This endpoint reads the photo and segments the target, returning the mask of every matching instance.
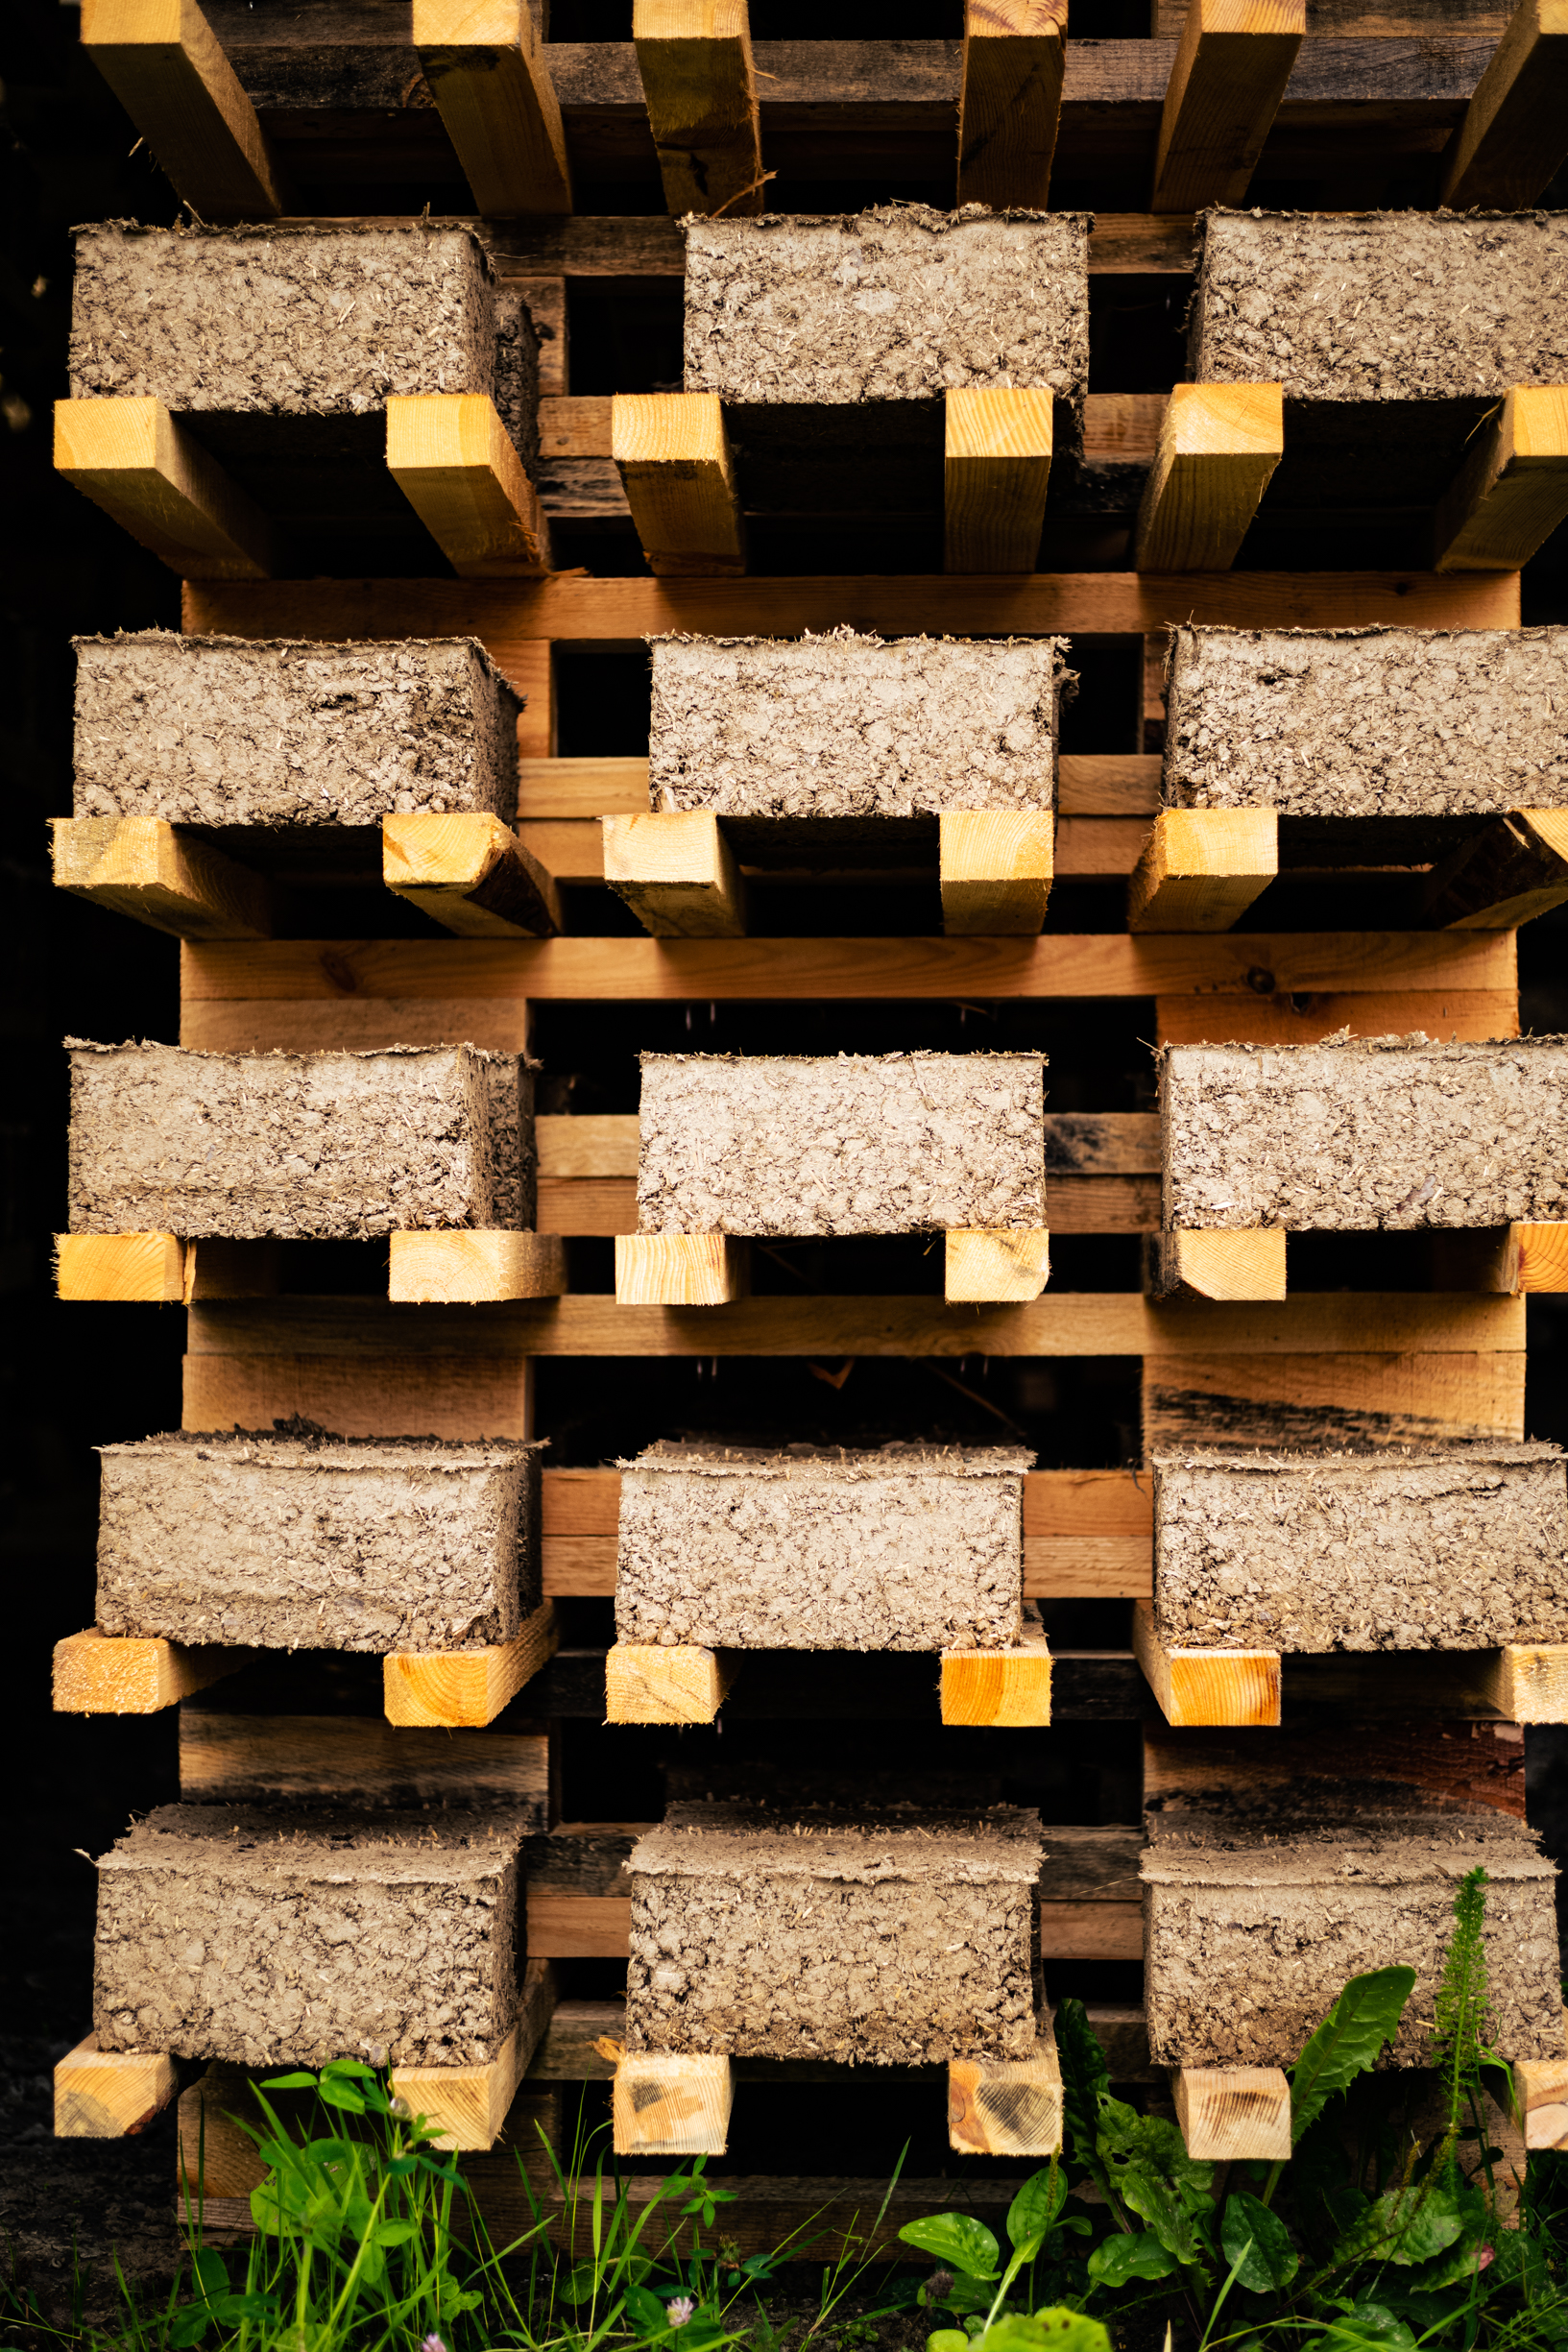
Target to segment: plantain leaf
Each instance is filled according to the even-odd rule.
[[[1307,2044],[1291,2075],[1292,2145],[1298,2141],[1322,2111],[1328,2100],[1374,2064],[1385,2043],[1393,2038],[1415,1980],[1415,1970],[1402,1965],[1357,1976],[1348,1981],[1328,2015]]]
[[[1284,2289],[1299,2268],[1299,2258],[1291,2245],[1284,2224],[1273,2211],[1248,2193],[1235,2192],[1226,2198],[1221,2230],[1221,2244],[1228,2262],[1239,2263],[1236,2274],[1239,2285],[1257,2293]]]
[[[968,2215],[953,2213],[923,2218],[902,2226],[898,2234],[903,2240],[934,2256],[942,2264],[970,2277],[988,2278],[998,2275],[999,2244],[991,2231]]]

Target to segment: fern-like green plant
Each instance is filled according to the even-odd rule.
[[[1464,2107],[1473,2107],[1482,2090],[1482,2068],[1491,2057],[1486,2036],[1489,1998],[1484,1934],[1487,1873],[1479,1865],[1462,1879],[1454,1903],[1454,1926],[1435,2003],[1434,2041],[1447,2097],[1449,2142],[1457,2138]]]

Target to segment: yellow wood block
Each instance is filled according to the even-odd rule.
[[[383,1659],[384,1713],[391,1723],[410,1727],[485,1727],[554,1654],[560,1642],[554,1604],[547,1600],[531,1615],[518,1636],[510,1641],[469,1652],[391,1653]]]
[[[540,1178],[635,1178],[638,1172],[639,1142],[638,1114],[537,1115],[534,1124]]]
[[[218,2061],[180,2095],[177,2112],[177,2183],[182,2219],[186,2199],[205,2201],[220,2198],[245,2198],[264,2180],[268,2169],[242,2121],[262,2126],[265,2121],[253,2096],[251,2078],[242,2066]]]
[[[732,1655],[692,1644],[665,1645],[617,1642],[606,1653],[606,1720],[613,1723],[704,1723],[713,1721],[738,1669]]]
[[[258,118],[196,0],[82,0],[81,40],[174,187],[203,222],[255,221],[277,215],[284,207],[277,178]]]
[[[1455,570],[1513,571],[1525,566],[1568,514],[1568,385],[1515,387],[1474,438],[1468,459],[1437,509],[1434,522],[1434,569],[1439,572]]]
[[[1515,1294],[1533,1293],[1559,1293],[1568,1290],[1568,1223],[1513,1224],[1508,1229],[1507,1289]]]
[[[1139,933],[1213,933],[1230,930],[1278,873],[1278,818],[1275,810],[1186,810],[1168,808],[1158,812],[1151,836],[1128,884],[1128,929]]]
[[[1162,1287],[1170,1291],[1184,1289],[1206,1298],[1246,1300],[1283,1300],[1287,1296],[1287,1234],[1283,1228],[1250,1228],[1235,1230],[1168,1231],[1161,1235]]]
[[[56,1235],[57,1295],[62,1299],[179,1303],[184,1299],[185,1246],[178,1237],[166,1233],[151,1232],[104,1235]]]
[[[548,567],[547,535],[537,495],[490,396],[477,394],[395,396],[386,400],[387,468],[459,577],[478,579],[511,577]]]
[[[53,878],[56,885],[162,932],[192,939],[265,938],[271,934],[269,890],[263,878],[162,819],[109,816],[51,820]]]
[[[675,1235],[636,1233],[615,1236],[616,1306],[719,1306],[743,1298],[749,1288],[749,1249],[744,1240],[722,1234]]]
[[[1051,1655],[1036,1611],[1025,1611],[1023,1637],[1017,1646],[1003,1650],[944,1651],[941,1658],[941,1716],[944,1724],[1010,1728],[1048,1727],[1051,1720]]]
[[[663,576],[736,576],[745,570],[744,530],[720,400],[715,394],[615,395],[612,412],[612,446],[643,552],[654,573]]]
[[[949,2141],[953,2150],[972,2155],[1044,2158],[1059,2152],[1063,2143],[1063,2087],[1052,2029],[1048,2020],[1032,2056],[1023,2059],[953,2060],[949,2065],[948,2100]]]
[[[53,1661],[53,1707],[56,1711],[90,1713],[149,1713],[161,1710],[249,1663],[252,1652],[214,1645],[188,1648],[157,1637],[106,1637],[91,1629],[66,1637],[56,1644]]]
[[[1477,1694],[1512,1723],[1568,1723],[1568,1644],[1510,1644],[1478,1656]]]
[[[948,1302],[1003,1303],[1037,1299],[1049,1280],[1049,1233],[1046,1229],[952,1228],[945,1235],[945,1297]]]
[[[648,813],[652,808],[649,793],[649,762],[641,757],[528,758],[519,760],[519,823],[538,819],[596,819],[612,813]]]
[[[630,906],[644,929],[655,936],[743,936],[746,927],[745,883],[716,817],[709,811],[680,812],[608,815],[603,818],[603,870],[606,884]]]
[[[1515,2062],[1512,2071],[1515,2100],[1523,2118],[1526,2152],[1568,2148],[1568,2057],[1544,2060]]]
[[[1281,1719],[1281,1661],[1279,1653],[1266,1650],[1233,1651],[1167,1650],[1157,1637],[1151,1604],[1137,1603],[1133,1615],[1133,1647],[1141,1668],[1169,1723],[1173,1726],[1277,1726]]]
[[[633,36],[668,212],[677,219],[688,213],[746,216],[761,212],[764,201],[760,128],[746,0],[633,0]]]
[[[1533,207],[1568,155],[1568,0],[1519,0],[1443,158],[1440,205],[1454,210],[1476,208],[1513,211]]]
[[[1276,383],[1177,384],[1172,390],[1135,526],[1133,560],[1137,571],[1223,571],[1233,564],[1284,449],[1283,387]]]
[[[1049,810],[1032,811],[944,811],[939,815],[940,881],[945,932],[951,935],[1032,935],[1040,931],[1053,877],[1055,823]]]
[[[158,400],[151,398],[92,398],[57,400],[55,411],[54,459],[55,469],[169,567],[187,579],[253,580],[270,576],[273,559],[271,527],[257,507]]]
[[[396,1231],[391,1236],[388,1298],[400,1302],[456,1304],[561,1297],[567,1287],[564,1243],[558,1235],[526,1231],[460,1229]]]
[[[1184,29],[1166,92],[1157,145],[1150,210],[1155,213],[1196,212],[1210,206],[1242,205],[1306,32],[1306,0],[1189,0]]]
[[[729,2057],[626,2051],[617,2060],[612,2093],[614,2147],[616,2155],[722,2155],[726,2152],[728,2127],[733,2101],[733,2071]]]
[[[506,937],[554,935],[564,925],[558,884],[533,851],[491,812],[412,812],[387,814],[382,821],[383,882],[388,889],[418,906],[447,930],[459,935]]]
[[[1272,2068],[1185,2068],[1175,2071],[1172,2084],[1177,2119],[1189,2156],[1194,2161],[1286,2161],[1291,2154],[1291,2105],[1289,2082],[1283,2070]]]
[[[90,2034],[55,2066],[55,2137],[107,2139],[135,2134],[176,2096],[178,2081],[174,2061],[167,2053],[100,2051],[95,2034]]]
[[[410,36],[425,80],[481,215],[505,218],[538,214],[569,214],[573,207],[567,147],[559,106],[530,0],[412,0]]]
[[[950,573],[1033,572],[1039,547],[1052,456],[1053,395],[1049,389],[994,388],[949,389],[945,404],[944,490],[944,570]]]
[[[436,2147],[473,2152],[490,2148],[499,2135],[519,2085],[557,2003],[556,1973],[548,1961],[533,1957],[527,1962],[518,2020],[494,2059],[485,2064],[446,2067],[420,2066],[397,2067],[392,2070],[392,2091],[433,2126],[428,2136]]]
[[[1059,124],[1068,19],[1067,0],[966,0],[959,110],[958,206],[977,202],[995,209],[1046,207]]]

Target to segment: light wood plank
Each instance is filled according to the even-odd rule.
[[[992,1303],[1037,1300],[1048,1283],[1049,1272],[1048,1230],[965,1228],[949,1230],[945,1237],[944,1300],[950,1304],[960,1302]]]
[[[606,1654],[606,1720],[611,1723],[708,1723],[713,1721],[738,1669],[736,1655],[691,1644],[660,1645],[616,1641]]]
[[[526,1899],[526,1932],[529,1956],[624,1959],[629,1955],[631,1903],[629,1895],[555,1894],[529,1887]]]
[[[745,572],[745,537],[732,458],[719,400],[715,394],[615,395],[612,421],[613,450],[644,555],[654,574],[678,580],[698,575],[732,577]]]
[[[953,2060],[948,2069],[949,2146],[962,2154],[1013,2158],[1047,2158],[1060,2151],[1063,2142],[1063,2087],[1051,2023],[1048,2016],[1039,2034],[1034,2054],[1028,2059]]]
[[[54,885],[164,933],[191,939],[263,938],[272,934],[270,893],[263,878],[163,819],[108,816],[50,820]]]
[[[1164,759],[1159,753],[1122,755],[1061,755],[1058,764],[1058,817],[1085,817],[1153,816],[1160,804],[1160,782]]]
[[[278,176],[254,109],[195,0],[82,0],[79,37],[180,197],[205,222],[254,221],[276,216],[284,209]]]
[[[1253,1228],[1237,1230],[1170,1231],[1161,1234],[1161,1294],[1186,1290],[1200,1297],[1221,1299],[1283,1300],[1287,1295],[1287,1236],[1284,1228]]]
[[[1439,204],[1456,211],[1475,207],[1509,211],[1533,207],[1568,155],[1568,7],[1563,0],[1520,0],[1443,158]]]
[[[1147,1599],[1153,1597],[1151,1536],[1025,1537],[1023,1595],[1027,1599],[1080,1597]]]
[[[519,1299],[558,1297],[567,1289],[564,1245],[559,1236],[512,1229],[396,1230],[391,1236],[388,1297],[395,1301],[426,1304],[486,1303]]]
[[[688,213],[752,216],[763,210],[761,147],[746,0],[633,0],[633,37],[668,212],[677,219]]]
[[[516,826],[516,839],[552,884],[602,884],[604,880],[602,819],[525,820]]]
[[[445,1728],[421,1730],[392,1725],[382,1715],[228,1713],[220,1703],[181,1707],[179,1721],[180,1789],[182,1802],[212,1804],[307,1804],[427,1806],[495,1804],[512,1807],[542,1834],[548,1827],[550,1796],[549,1737],[543,1723],[524,1731],[468,1731],[459,1741]]]
[[[1514,990],[1444,989],[1401,991],[1388,994],[1357,991],[1261,993],[1244,1008],[1228,998],[1222,1006],[1194,997],[1156,996],[1156,1040],[1160,1045],[1225,1041],[1260,1045],[1318,1043],[1344,1031],[1359,1038],[1417,1030],[1448,1039],[1485,1042],[1519,1034],[1518,998]]]
[[[386,888],[417,906],[453,934],[472,936],[553,935],[564,927],[558,884],[527,846],[494,814],[483,812],[416,812],[391,813],[382,819],[382,875]]]
[[[1515,571],[1528,562],[1568,514],[1568,386],[1520,386],[1510,390],[1489,423],[1477,433],[1468,459],[1437,509],[1434,524],[1434,562],[1435,570]]]
[[[678,1235],[637,1233],[615,1236],[615,1309],[642,1307],[669,1308],[723,1306],[744,1298],[749,1289],[749,1253],[746,1242],[725,1234]]]
[[[490,396],[481,394],[394,396],[386,400],[387,469],[459,578],[477,580],[503,578],[548,567],[548,537],[536,492]]]
[[[532,1436],[533,1366],[529,1355],[505,1353],[475,1357],[389,1353],[384,1349],[373,1370],[360,1354],[292,1354],[277,1357],[248,1353],[187,1355],[183,1369],[182,1427],[204,1431],[229,1427],[263,1427],[298,1414],[348,1437],[406,1436],[410,1431],[467,1442],[485,1438]]]
[[[1525,2146],[1528,2152],[1568,2148],[1568,2056],[1544,2060],[1517,2061],[1512,2068],[1514,2097],[1523,2120]]]
[[[1163,106],[1150,204],[1153,213],[1194,212],[1210,206],[1242,206],[1306,32],[1306,0],[1191,0]]]
[[[114,2139],[136,2133],[177,2095],[178,2079],[174,2059],[167,2053],[101,2051],[95,2034],[89,2034],[57,2064],[54,2073],[54,2133],[57,2138]]]
[[[1291,2153],[1291,2107],[1289,2081],[1283,2070],[1271,2068],[1184,2068],[1173,2071],[1172,2088],[1177,2120],[1189,2156],[1194,2161],[1288,2161]]]
[[[65,1637],[56,1644],[53,1660],[53,1710],[81,1713],[145,1714],[162,1710],[251,1662],[251,1651],[208,1645],[190,1649],[160,1637],[109,1637],[92,1629]]]
[[[1032,935],[1041,930],[1053,876],[1054,823],[1049,812],[941,812],[939,819],[939,870],[945,933],[951,935]]]
[[[648,781],[649,760],[640,757],[524,759],[519,760],[518,814],[519,823],[534,819],[597,819],[612,813],[648,813],[651,809]]]
[[[1568,1644],[1508,1644],[1496,1651],[1477,1654],[1477,1695],[1511,1723],[1568,1723]]]
[[[1138,1662],[1169,1724],[1175,1726],[1277,1726],[1281,1719],[1281,1659],[1273,1651],[1170,1651],[1158,1640],[1151,1605],[1139,1603],[1133,1612],[1133,1644]]]
[[[944,570],[949,573],[1032,573],[1036,567],[1052,456],[1053,393],[1045,390],[1000,387],[949,389],[945,403],[944,487]]]
[[[611,815],[602,818],[604,880],[631,908],[645,930],[655,937],[727,937],[743,935],[746,929],[746,890],[740,871],[716,817],[709,811],[688,812]]]
[[[640,1121],[636,1113],[619,1114],[538,1115],[534,1123],[540,1177],[635,1177],[638,1170]]]
[[[1272,809],[1192,810],[1166,808],[1158,812],[1149,840],[1130,879],[1128,888],[1128,927],[1135,932],[1220,932],[1230,930],[1278,873],[1278,817]]]
[[[55,406],[54,459],[55,469],[157,558],[186,579],[242,581],[266,579],[274,567],[271,526],[253,502],[158,400],[152,398],[92,398],[60,400]]]
[[[106,1235],[59,1235],[55,1236],[57,1293],[61,1300],[99,1300],[182,1303],[185,1291],[185,1247],[178,1237],[160,1231]]]
[[[176,2178],[181,2219],[187,2199],[208,2207],[203,2220],[210,2225],[214,2199],[245,2199],[248,2219],[250,2193],[263,2181],[268,2170],[255,2143],[237,2117],[262,2129],[265,2121],[253,2096],[252,2079],[242,2066],[217,2061],[208,2066],[204,2075],[181,2094],[178,2101]]]
[[[506,219],[532,214],[569,214],[574,206],[565,129],[530,0],[412,0],[410,38],[480,215]]]
[[[434,2147],[460,2150],[488,2150],[499,2135],[518,2090],[556,2005],[558,1990],[554,1968],[546,1960],[532,1958],[526,1963],[517,2021],[495,2058],[486,2064],[449,2067],[403,2066],[392,2068],[392,2094],[405,2099],[414,2114],[423,2116],[433,2127],[426,2136]]]
[[[393,1724],[416,1727],[446,1726],[483,1728],[496,1716],[527,1681],[544,1665],[560,1644],[554,1604],[546,1600],[529,1618],[519,1635],[510,1641],[469,1652],[389,1653],[383,1659],[383,1694],[385,1717]]]
[[[1226,1349],[1146,1354],[1143,1382],[1143,1426],[1146,1450],[1277,1441],[1283,1426],[1294,1445],[1342,1447],[1348,1443],[1418,1445],[1477,1438],[1520,1440],[1524,1435],[1524,1355],[1510,1350],[1444,1351],[1358,1346],[1349,1332],[1340,1346],[1285,1358]],[[1205,1310],[1216,1317],[1249,1311],[1212,1305]],[[1277,1312],[1292,1313],[1302,1302],[1298,1297]]]
[[[616,2155],[724,2155],[734,2093],[732,2066],[728,2057],[627,2051],[617,2061],[612,2094],[614,2149]]]
[[[1158,1115],[1138,1113],[1048,1114],[1045,1120],[1048,1162],[1054,1170],[1056,1152],[1071,1154],[1071,1163],[1085,1184],[1140,1174],[1158,1175],[1160,1164]],[[542,1178],[636,1177],[639,1163],[639,1123],[637,1113],[616,1114],[538,1115],[534,1123],[539,1174]]]
[[[1261,383],[1176,384],[1171,393],[1156,455],[1146,482],[1134,533],[1133,560],[1139,572],[1225,571],[1234,563],[1284,449],[1283,386]]]
[[[1005,1650],[945,1650],[941,1655],[940,1690],[941,1718],[944,1725],[1029,1728],[1049,1726],[1051,1720],[1051,1654],[1036,1610],[1025,1611],[1022,1642]]]
[[[1507,1249],[1508,1277],[1505,1287],[1517,1294],[1539,1293],[1561,1293],[1568,1290],[1568,1222],[1515,1224],[1508,1228]]]
[[[966,0],[959,105],[957,206],[978,203],[993,208],[1046,208],[1058,130],[1066,63],[1067,0]]]

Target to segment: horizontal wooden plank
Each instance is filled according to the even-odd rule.
[[[448,1021],[460,1000],[666,1000],[1132,998],[1216,1000],[1210,1036],[1247,1038],[1260,1006],[1266,1017],[1277,999],[1351,991],[1376,997],[1435,990],[1511,992],[1518,982],[1513,933],[1386,933],[1205,935],[1049,934],[1035,938],[697,939],[565,937],[546,940],[430,939],[357,942],[297,940],[181,944],[182,1045],[237,1047],[253,1006],[312,1002],[349,1007],[351,1021],[377,998],[405,1006],[426,1000]],[[223,1007],[234,1007],[239,1022],[229,1035]]]
[[[1054,871],[1057,879],[1130,876],[1149,837],[1149,820],[1145,815],[1059,815],[1054,830]],[[518,822],[516,836],[556,883],[577,885],[599,884],[604,880],[603,828],[599,815],[590,818],[531,818]],[[906,868],[869,868],[841,876],[856,891],[874,890],[890,881],[905,882]],[[775,870],[742,866],[742,870],[775,885],[788,878]],[[928,869],[932,883],[937,879],[934,855]]]
[[[1047,1196],[1049,1229],[1054,1234],[1153,1232],[1160,1222],[1160,1178],[1154,1176],[1061,1176],[1050,1180]],[[556,1177],[539,1176],[536,1221],[540,1233],[577,1236],[606,1236],[637,1232],[636,1178]]]
[[[1314,572],[1134,573],[1105,571],[1073,574],[821,576],[677,579],[554,574],[532,580],[353,580],[186,581],[183,590],[183,628],[192,633],[335,640],[474,635],[509,675],[540,640],[629,644],[662,633],[796,635],[846,625],[879,634],[1142,634],[1186,623],[1256,629],[1361,627],[1378,624],[1440,628],[1516,627],[1520,619],[1517,573]]]
[[[1023,1595],[1026,1599],[1083,1597],[1111,1598],[1147,1598],[1152,1593],[1152,1536],[1146,1534],[1024,1538]],[[617,1536],[614,1533],[544,1535],[542,1540],[543,1589],[546,1597],[614,1596],[617,1580]]]
[[[1293,990],[1260,995],[1246,1007],[1244,1020],[1238,1024],[1234,1002],[1195,994],[1157,996],[1155,1032],[1160,1045],[1242,1042],[1258,1046],[1315,1043],[1345,1030],[1358,1036],[1423,1031],[1445,1042],[1453,1040],[1483,1042],[1519,1034],[1518,998],[1514,986],[1466,988],[1442,985],[1430,989],[1382,991]]]
[[[1085,398],[1082,430],[1084,457],[1091,460],[1118,459],[1130,462],[1153,457],[1169,398],[1164,394],[1091,394]],[[608,458],[612,457],[612,399],[610,395],[558,396],[541,397],[538,419],[541,458]]]
[[[542,1483],[542,1533],[546,1537],[615,1536],[618,1527],[620,1472],[614,1469],[543,1469]]]
[[[1352,1346],[1299,1355],[1193,1352],[1149,1355],[1144,1369],[1143,1423],[1146,1451],[1216,1443],[1290,1445],[1300,1447],[1433,1443],[1476,1438],[1523,1438],[1526,1355],[1510,1346],[1370,1353]]]
[[[548,1740],[543,1733],[518,1735],[472,1730],[456,1739],[450,1732],[395,1727],[383,1716],[228,1713],[219,1705],[211,1708],[181,1707],[180,1718],[180,1782],[182,1801],[201,1803],[339,1802],[416,1806],[449,1803],[504,1803],[526,1810],[539,1830],[546,1828],[549,1789]]]
[[[625,1957],[629,1953],[631,1896],[544,1893],[530,1887],[526,1906],[526,1950],[530,1958]],[[1044,1959],[1079,1957],[1141,1959],[1143,1951],[1142,1903],[1122,1902],[1045,1903],[1041,1903],[1041,1949]]]
[[[483,230],[502,277],[553,276],[601,278],[684,277],[685,247],[674,221],[655,216],[579,216],[470,224]],[[1192,216],[1098,213],[1090,235],[1089,267],[1094,274],[1191,274],[1194,264]]]

